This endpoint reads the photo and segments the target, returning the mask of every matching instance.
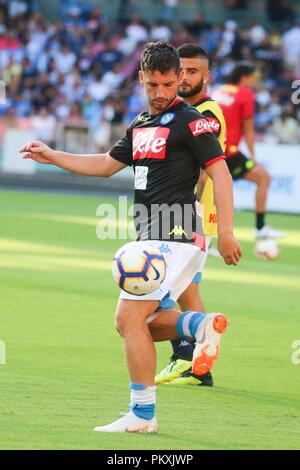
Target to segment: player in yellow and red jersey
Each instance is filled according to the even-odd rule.
[[[255,97],[252,87],[255,81],[255,68],[251,63],[245,62],[239,62],[234,68],[231,73],[227,84],[223,85],[213,93],[213,97],[221,106],[225,119],[227,127],[226,160],[229,170],[234,180],[241,179],[246,179],[256,184],[256,221],[255,236],[257,239],[268,238],[279,238],[284,234],[266,225],[265,220],[266,204],[270,182],[270,177],[268,173],[260,163],[255,160],[254,139],[255,135],[254,124],[254,119]],[[244,137],[250,153],[250,158],[247,158],[239,149],[240,141]]]
[[[226,131],[226,123],[220,106],[207,94],[207,86],[209,79],[209,58],[206,52],[200,47],[194,44],[187,43],[178,48],[183,79],[179,88],[179,95],[206,117],[211,129],[218,138],[221,148],[225,153]],[[173,354],[167,367],[156,376],[156,384],[166,383],[179,384],[213,385],[212,377],[210,372],[199,377],[192,373],[192,359],[194,346],[192,342],[180,340],[172,340]],[[203,225],[206,244],[206,255],[212,236],[217,236],[217,213],[214,201],[213,182],[203,170],[198,185],[198,193],[203,220]],[[179,305],[182,311],[192,311],[196,310],[205,311],[199,292],[198,285],[201,279],[206,259],[206,257],[193,282],[181,296],[178,300]]]

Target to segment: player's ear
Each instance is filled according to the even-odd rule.
[[[140,69],[138,73],[139,79],[139,81],[141,85],[144,85],[144,76],[142,71]]]
[[[184,73],[183,69],[180,69],[179,76],[178,74],[178,79],[179,83],[181,83],[183,79]]]
[[[210,79],[210,71],[208,70],[204,73],[203,78],[204,83],[209,83]]]

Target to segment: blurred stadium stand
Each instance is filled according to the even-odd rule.
[[[300,94],[291,85],[300,79],[300,0],[130,0],[91,1],[59,0],[0,0],[0,86],[0,185],[29,185],[41,187],[103,189],[118,187],[118,176],[110,183],[101,179],[83,178],[44,166],[21,164],[16,147],[30,135],[45,141],[52,146],[74,152],[102,152],[123,133],[131,119],[145,107],[144,93],[137,81],[138,64],[142,46],[148,39],[169,39],[177,46],[187,41],[193,41],[203,46],[211,56],[212,88],[223,82],[237,60],[244,59],[253,61],[257,67],[256,104],[256,123],[257,141],[263,145],[291,144],[291,154],[300,148],[300,107],[297,101],[292,102],[292,95],[300,101]],[[124,189],[129,190],[131,181],[124,173],[120,178]],[[4,82],[6,90],[6,100],[1,94]]]

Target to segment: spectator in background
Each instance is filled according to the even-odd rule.
[[[99,38],[104,36],[106,30],[107,22],[107,21],[99,7],[95,7],[91,9],[88,20],[86,24],[87,30],[91,33],[94,40],[99,40]]]
[[[140,84],[141,83],[137,83],[134,87],[130,96],[128,100],[128,108],[127,121],[130,122],[134,119],[134,117],[138,114],[144,109],[145,105],[145,94],[143,88]]]
[[[109,89],[110,94],[114,94],[120,87],[125,78],[125,76],[122,70],[122,63],[120,62],[118,63],[117,63],[113,66],[112,70],[105,72],[102,78],[101,83],[106,86],[110,88]]]
[[[278,143],[283,144],[297,144],[299,141],[299,129],[298,131],[299,126],[294,116],[294,112],[292,104],[288,104],[284,109],[280,117],[279,117],[274,120],[273,127],[274,132],[277,139]]]
[[[131,2],[131,0],[119,0],[118,12],[117,19],[118,23],[123,26],[127,24],[129,21],[130,16],[132,13],[133,8]]]
[[[82,112],[81,106],[80,102],[75,101],[72,105],[69,113],[66,120],[68,122],[66,123],[78,124],[82,125],[86,124],[86,122]]]
[[[104,71],[111,71],[117,63],[121,61],[123,57],[122,53],[116,49],[116,47],[112,39],[110,39],[107,43],[105,47],[102,51],[98,53],[96,57],[95,62],[99,63],[101,67]]]
[[[191,36],[185,24],[180,24],[178,28],[175,29],[174,34],[172,37],[172,43],[176,48],[185,43],[193,41],[192,40]]]
[[[7,5],[4,4],[8,2],[3,2],[3,0],[1,0],[0,3],[0,24],[4,24],[7,23],[7,15],[8,17],[7,10]]]
[[[84,29],[82,28],[78,25],[74,25],[69,36],[68,42],[71,49],[75,54],[77,57],[80,56],[82,50],[86,43],[86,35]]]
[[[100,102],[93,100],[93,98],[88,94],[86,94],[82,105],[83,114],[85,119],[88,124],[88,127],[91,133],[92,133],[96,132],[99,128],[99,124],[101,120],[103,111],[103,106]]]
[[[171,23],[175,19],[177,7],[178,5],[178,0],[159,0],[161,1],[162,9],[160,15],[164,22],[169,23]]]
[[[273,120],[278,117],[279,117],[282,111],[282,108],[280,104],[280,100],[278,95],[274,94],[272,97],[272,99],[269,109],[272,119]]]
[[[4,68],[2,76],[5,83],[7,87],[9,87],[12,81],[13,77],[14,77],[18,78],[18,82],[21,78],[22,68],[21,64],[16,63],[14,62],[12,57],[10,55],[7,66]]]
[[[201,47],[205,50],[206,50],[209,55],[211,55],[215,53],[221,41],[223,30],[222,25],[218,24],[214,24],[216,25],[212,25],[211,29],[206,30],[202,35],[201,38]]]
[[[163,40],[169,40],[171,36],[171,31],[167,23],[162,20],[157,20],[153,25],[150,31],[150,39],[154,41]]]
[[[216,63],[212,65],[212,71],[211,69],[213,80],[214,78],[214,83],[223,83],[230,74],[233,69],[235,65],[235,61],[231,55],[226,55],[220,64]]]
[[[294,16],[294,10],[292,6],[291,5],[289,0],[268,0],[267,3],[267,10],[268,16],[270,21],[279,23],[281,22],[292,21],[292,20]]]
[[[126,31],[127,36],[135,42],[135,44],[142,43],[143,41],[143,43],[147,41],[149,36],[148,30],[145,24],[137,13],[134,13],[131,17],[131,19],[125,31]]]
[[[228,20],[225,24],[225,29],[222,35],[220,44],[219,48],[217,52],[217,57],[218,59],[222,59],[227,56],[231,54],[233,50],[233,48],[237,38],[237,30],[238,26],[236,22],[232,20]]]
[[[81,102],[82,102],[85,94],[85,88],[80,77],[81,76],[74,76],[73,80],[68,77],[65,79],[60,91],[61,91],[64,96],[66,96],[67,100],[68,103]]]
[[[275,77],[275,85],[276,93],[280,96],[280,100],[281,104],[285,104],[284,103],[289,101],[290,100],[291,92],[291,86],[293,81],[295,77],[294,71],[290,69],[283,69],[279,75]]]
[[[21,79],[22,81],[26,79],[27,78],[35,78],[37,75],[37,71],[34,65],[32,64],[27,56],[25,56],[21,61]]]
[[[256,83],[256,102],[262,107],[268,107],[271,102],[271,95],[269,91],[264,87],[262,83],[258,83],[257,85]]]
[[[6,50],[11,52],[12,53],[21,47],[21,43],[20,42],[15,36],[14,32],[10,30],[8,30],[6,26],[4,24],[0,24],[0,51],[2,50]]]
[[[8,13],[10,18],[13,19],[20,16],[25,15],[29,9],[28,1],[14,0],[9,0],[8,5]]]
[[[27,130],[32,129],[31,119],[29,116],[21,117],[17,115],[16,110],[14,106],[8,106],[6,113],[1,119],[0,134],[0,148],[3,144],[4,139],[6,132],[10,129],[22,129]]]
[[[249,31],[249,34],[251,45],[255,47],[259,46],[266,37],[267,34],[263,26],[257,22],[258,21],[254,19],[251,23]]]
[[[39,11],[31,13],[33,1],[24,2],[30,7],[25,12],[14,10],[13,3],[21,3],[0,0],[0,75],[7,83],[7,107],[0,110],[4,116],[10,106],[15,106],[16,115],[23,119],[31,115],[34,109],[49,108],[51,114],[60,120],[66,119],[74,102],[82,101],[82,111],[90,129],[96,129],[102,119],[104,102],[109,106],[116,106],[115,97],[125,105],[123,111],[116,113],[116,120],[121,119],[126,123],[145,106],[144,95],[137,82],[137,73],[141,47],[148,39],[155,40],[168,37],[176,47],[186,42],[196,41],[210,53],[212,60],[212,86],[215,87],[224,82],[239,58],[255,63],[257,71],[258,87],[256,108],[257,114],[256,127],[259,132],[270,129],[269,116],[274,119],[280,115],[285,104],[290,101],[291,83],[300,77],[300,23],[296,21],[294,26],[286,24],[286,32],[273,28],[263,27],[253,20],[248,28],[239,28],[235,21],[227,21],[225,25],[207,21],[202,13],[195,15],[195,19],[185,22],[162,22],[161,9],[158,9],[159,20],[147,25],[138,14],[133,14],[126,25],[126,29],[108,22],[100,9],[93,6],[90,2],[64,1],[63,16],[54,22],[48,22]],[[286,1],[272,0],[273,6],[276,4],[283,8],[285,19],[290,16]],[[125,0],[118,3],[132,13],[132,1]],[[242,6],[240,2],[232,1],[226,4],[231,10]],[[162,0],[156,0],[156,6],[166,6]]]
[[[259,112],[256,113],[255,120],[255,126],[257,131],[263,135],[264,135],[272,122],[272,115],[268,106],[264,105],[265,106],[261,106]]]
[[[33,116],[31,122],[32,120],[32,128],[36,131],[37,135],[37,140],[41,140],[46,142],[48,146],[49,145],[54,144],[55,140],[56,120],[54,115],[49,113],[48,109],[45,107],[41,108],[37,115]]]
[[[16,93],[16,97],[12,98],[11,102],[16,114],[19,118],[22,118],[30,116],[31,112],[31,104],[29,99],[24,98],[21,93]]]
[[[112,128],[112,121],[114,117],[115,113],[110,99],[108,99],[103,103],[101,117],[99,121],[98,129],[95,129],[93,137],[97,152],[101,152],[108,147],[111,140]]]
[[[59,120],[63,121],[66,119],[70,112],[70,106],[65,96],[60,94],[57,96],[56,105],[56,116],[57,116]]]
[[[283,34],[282,41],[283,52],[285,63],[294,70],[295,75],[300,75],[300,18],[296,20],[295,19],[295,23],[293,27]]]
[[[55,55],[55,60],[57,65],[57,69],[59,73],[65,75],[71,72],[73,66],[76,61],[76,56],[74,52],[72,52],[68,44],[64,43],[62,46],[61,50]]]
[[[204,14],[200,12],[196,15],[196,16],[192,22],[186,23],[186,27],[193,40],[199,40],[203,34],[210,30],[211,30],[211,24],[207,22]]]

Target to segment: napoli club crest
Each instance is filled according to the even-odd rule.
[[[175,117],[175,113],[167,113],[161,118],[160,123],[160,124],[165,125],[169,124]]]

